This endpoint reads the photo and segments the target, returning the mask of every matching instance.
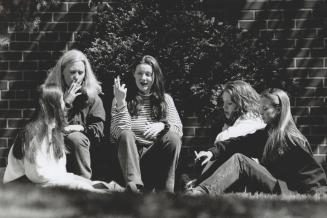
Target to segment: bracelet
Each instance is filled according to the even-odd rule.
[[[164,129],[159,133],[159,136],[163,136],[164,135],[169,131],[170,127],[170,125],[167,120],[161,120],[160,123],[161,121],[164,125]]]

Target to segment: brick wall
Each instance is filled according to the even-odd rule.
[[[327,4],[325,0],[219,0],[202,0],[201,8],[211,15],[218,15],[246,30],[258,35],[265,36],[274,42],[284,60],[285,72],[292,76],[301,88],[298,95],[292,97],[292,109],[296,122],[312,144],[317,159],[325,162],[327,150],[327,108],[327,61],[326,57],[327,28]],[[77,31],[87,30],[91,27],[92,19],[90,10],[87,6],[87,0],[66,0],[56,7],[42,14],[40,31],[36,33],[13,32],[9,27],[10,43],[7,47],[0,47],[0,165],[4,166],[7,153],[17,130],[25,119],[31,116],[31,104],[34,94],[35,87],[42,82],[46,74],[46,70],[53,66],[58,57],[66,50],[72,46]],[[193,150],[200,145],[207,145],[209,141],[208,135],[209,127],[202,125],[196,117],[183,117],[184,133],[181,163],[184,167],[191,159]]]

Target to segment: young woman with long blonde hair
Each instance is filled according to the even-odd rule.
[[[261,106],[261,112],[263,119],[267,125],[265,129],[258,130],[254,133],[218,142],[211,148],[206,151],[202,151],[197,154],[196,160],[204,158],[203,162],[214,159],[219,159],[225,162],[209,177],[193,188],[188,189],[185,193],[191,195],[206,194],[217,195],[225,192],[238,191],[233,188],[242,186],[249,192],[257,192],[281,194],[290,192],[305,193],[314,193],[322,191],[326,191],[327,179],[324,171],[320,164],[314,159],[310,146],[307,140],[296,127],[291,114],[290,103],[288,95],[283,91],[279,89],[268,89],[262,93],[260,102]],[[257,163],[248,157],[255,157],[259,159],[260,164]]]

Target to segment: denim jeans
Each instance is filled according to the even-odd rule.
[[[69,153],[67,156],[67,170],[77,175],[79,175],[85,178],[90,179],[92,174],[91,166],[90,149],[90,141],[86,135],[80,132],[73,132],[65,136],[65,145]]]
[[[147,191],[150,191],[154,189],[157,191],[163,191],[174,192],[175,177],[175,173],[181,148],[181,138],[175,133],[170,131],[160,138],[154,144],[149,147],[144,147],[140,145],[137,145],[134,133],[130,130],[125,130],[121,132],[118,143],[118,156],[124,179],[126,183],[133,183]]]
[[[247,192],[256,193],[254,192],[271,193],[276,193],[279,187],[277,181],[265,167],[259,164],[250,158],[241,154],[235,154],[220,166],[213,174],[208,177],[197,186],[196,189],[206,192],[211,195],[218,195],[222,193],[238,191],[245,188]]]

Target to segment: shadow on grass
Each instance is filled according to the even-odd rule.
[[[41,189],[33,186],[23,185],[9,186],[0,186],[0,217],[92,217],[190,217],[249,217],[253,218],[276,217],[286,217],[290,218],[309,217],[325,217],[327,209],[327,196],[308,196],[298,195],[288,196],[236,194],[227,194],[215,197],[204,196],[198,197],[193,197],[163,193],[158,194],[140,195],[134,195],[127,193],[97,194],[83,191],[77,191],[62,189]]]

